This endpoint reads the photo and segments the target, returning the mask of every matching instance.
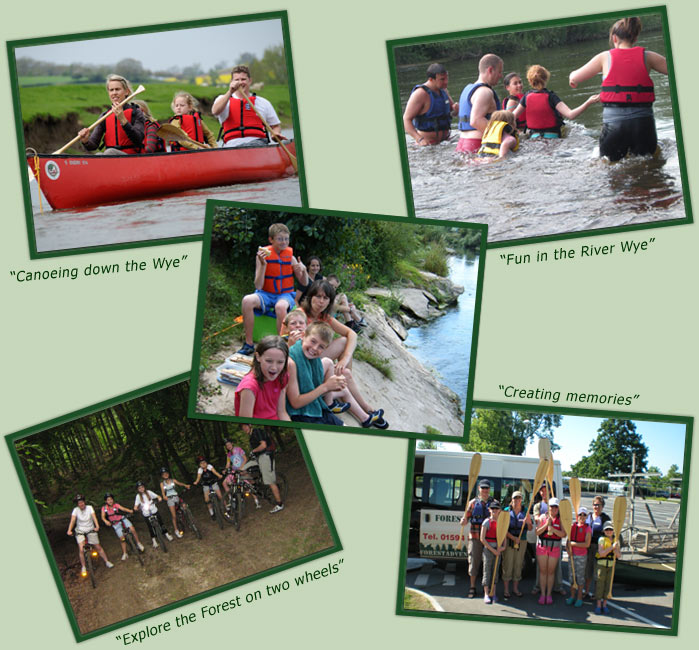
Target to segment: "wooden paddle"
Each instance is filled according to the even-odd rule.
[[[480,472],[482,461],[481,453],[476,452],[473,455],[470,462],[468,478],[468,491],[465,502],[466,504],[464,512],[464,516],[465,518],[468,510],[468,505],[470,501],[472,492]],[[457,546],[457,550],[460,550],[462,545],[463,537],[465,526],[461,526],[461,530]]]
[[[187,143],[192,145],[198,149],[207,149],[212,148],[207,144],[201,143],[192,139],[180,128],[172,124],[167,123],[160,126],[156,134],[165,141],[174,141],[182,143]]]
[[[501,510],[497,518],[496,535],[496,539],[498,548],[502,545],[506,537],[509,526],[510,518],[509,512]],[[497,555],[495,561],[489,595],[492,599],[494,595],[494,587],[497,574],[498,566],[500,555]]]
[[[533,483],[531,495],[524,519],[528,516],[532,507],[536,494],[540,489],[545,480],[547,470],[548,462],[547,460],[542,458],[539,462]],[[525,526],[523,525],[520,531],[516,544],[518,547]]]
[[[577,522],[577,516],[579,512],[580,507],[581,493],[581,486],[579,478],[575,477],[571,477],[569,483],[570,497],[572,502],[574,518]]]
[[[612,520],[614,528],[614,541],[618,542],[626,515],[627,503],[626,497],[622,496],[615,497]],[[613,560],[609,591],[607,598],[612,599],[612,590],[616,561],[616,555],[613,555]]]
[[[547,438],[539,438],[538,449],[540,459],[552,459],[551,446],[550,440]],[[553,462],[547,470],[546,478],[548,485],[548,494],[549,498],[554,497],[555,495],[552,488],[553,476]]]
[[[271,127],[263,116],[241,87],[240,86],[237,90],[252,107],[269,132],[270,134],[274,133]],[[298,172],[298,166],[296,158],[288,149],[281,140],[277,140],[286,153],[295,171]]]
[[[566,537],[570,538],[571,527],[573,520],[573,508],[570,500],[564,498],[559,505],[559,514],[562,528]],[[571,548],[571,553],[569,556],[569,562],[571,567],[573,582],[573,588],[577,588],[572,553],[572,546]]]
[[[129,102],[133,97],[145,91],[145,86],[139,85],[137,89],[129,96],[125,100],[118,104],[118,106],[123,106]],[[90,131],[108,117],[113,114],[113,108],[112,108],[91,125],[86,128]],[[62,153],[80,139],[80,134],[73,139],[61,148],[53,153],[52,155],[57,155]]]

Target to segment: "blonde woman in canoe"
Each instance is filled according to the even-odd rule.
[[[136,154],[140,153],[143,146],[145,127],[145,118],[139,107],[134,103],[130,103],[120,106],[123,101],[134,93],[128,81],[124,77],[111,73],[106,79],[106,87],[113,113],[95,127],[91,132],[86,128],[79,131],[80,140],[86,150],[91,151],[104,147],[103,155],[112,155]]]

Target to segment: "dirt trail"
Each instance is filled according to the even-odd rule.
[[[188,530],[183,538],[169,543],[167,553],[152,548],[146,526],[140,514],[130,517],[146,549],[144,568],[134,556],[121,562],[121,548],[113,531],[100,527],[100,541],[115,567],[109,571],[100,558],[96,562],[97,589],[92,588],[88,579],[81,578],[75,541],[65,535],[67,520],[47,525],[47,533],[81,632],[85,633],[255,574],[330,547],[334,544],[300,449],[292,448],[278,456],[276,468],[285,474],[289,483],[289,492],[284,511],[270,515],[271,504],[261,499],[262,509],[256,510],[253,498],[247,499],[245,513],[239,533],[229,524],[222,531],[206,512],[200,489],[189,492],[187,501],[202,532],[203,539],[199,540]],[[160,503],[161,516],[171,534],[172,526],[169,511]]]

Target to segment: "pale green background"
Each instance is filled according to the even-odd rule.
[[[187,370],[190,366],[200,247],[199,243],[29,262],[12,112],[6,54],[0,64],[1,135],[6,147],[0,165],[5,202],[0,229],[0,285],[2,296],[2,434],[6,434]],[[277,9],[288,9],[310,203],[315,208],[406,214],[385,44],[390,39],[656,4],[642,1],[615,5],[599,0],[579,5],[533,0],[527,3],[500,0],[497,11],[459,0],[426,3],[404,0],[337,2],[278,0],[145,3],[133,6],[38,0],[5,7],[0,41]],[[655,230],[652,250],[632,262],[620,258],[513,269],[499,263],[499,249],[488,256],[474,398],[500,400],[499,383],[641,394],[634,410],[696,416],[697,225]],[[543,643],[542,629],[394,616],[407,443],[401,440],[308,432],[308,443],[344,547],[340,574],[249,608],[147,642],[149,648],[195,648],[227,640],[233,646],[257,644],[291,648],[404,646],[442,648],[490,643],[498,632],[525,645]],[[73,637],[7,452],[0,448],[3,512],[3,642],[55,648],[73,647]],[[699,569],[693,547],[697,532],[696,479],[691,493],[679,638],[554,629],[556,644],[575,649],[606,643],[634,644],[638,650],[690,646]],[[695,67],[697,10],[684,1],[668,0],[669,19],[690,179],[697,184],[695,111],[699,105]],[[182,270],[161,274],[19,285],[10,277],[9,270],[50,268],[99,260],[149,259],[154,254],[190,255]],[[117,647],[112,633],[87,642],[91,648]],[[371,486],[358,484],[358,476],[372,476]],[[313,563],[319,569],[337,556]]]

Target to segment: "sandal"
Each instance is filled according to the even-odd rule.
[[[476,595],[476,588],[474,587],[470,587],[468,593],[468,598],[474,598]]]
[[[507,592],[506,591],[503,595],[503,599],[506,600],[508,600],[511,596],[511,594]]]
[[[519,591],[514,591],[513,594],[517,597],[522,597],[523,595],[523,593]]]

